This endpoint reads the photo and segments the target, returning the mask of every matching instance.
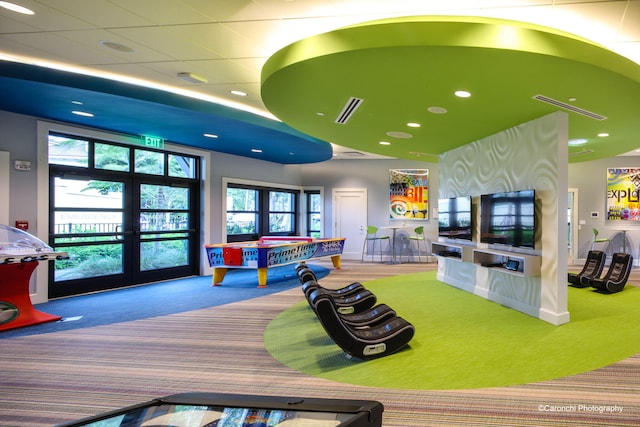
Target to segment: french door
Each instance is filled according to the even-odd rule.
[[[55,250],[68,252],[70,259],[56,261],[50,270],[49,296],[53,298],[104,290],[197,274],[199,262],[199,180],[160,174],[153,174],[71,167],[67,165],[50,165],[50,244]]]

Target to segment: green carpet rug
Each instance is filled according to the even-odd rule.
[[[621,293],[601,294],[590,288],[578,289],[569,287],[568,299],[571,322],[556,326],[437,281],[434,272],[398,276],[366,282],[365,286],[377,296],[379,303],[385,303],[415,326],[416,334],[406,349],[385,357],[369,361],[348,358],[328,337],[305,300],[284,311],[269,324],[264,335],[266,348],[275,359],[292,368],[310,375],[344,383],[367,386],[391,388],[436,390],[498,387],[544,381],[590,371],[619,361],[640,352],[640,288],[627,286]]]

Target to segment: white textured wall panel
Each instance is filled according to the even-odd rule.
[[[523,249],[520,253],[541,255],[541,277],[525,278],[499,272],[488,273],[479,267],[475,279],[475,293],[556,324],[568,322],[566,281],[567,265],[567,239],[557,237],[567,235],[566,221],[568,184],[567,143],[567,128],[568,118],[566,113],[559,112],[520,125],[440,155],[439,198],[469,195],[473,197],[475,215],[474,240],[479,247],[490,247],[479,243],[480,198],[482,194],[529,189],[536,189],[536,201],[537,227],[535,251]],[[470,279],[467,277],[456,277],[456,269],[444,269],[443,274],[448,284]],[[452,261],[444,260],[445,264]]]

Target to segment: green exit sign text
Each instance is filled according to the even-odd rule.
[[[164,138],[157,137],[151,136],[145,136],[147,135],[143,136],[143,145],[147,147],[157,148],[160,149],[164,149]]]

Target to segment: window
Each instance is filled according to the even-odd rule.
[[[66,166],[87,167],[89,166],[89,142],[84,140],[76,139],[64,136],[50,135],[49,138],[49,164],[62,165]]]
[[[227,187],[227,236],[249,235],[254,236],[258,234],[258,221],[259,217],[258,204],[258,191],[254,189]]]
[[[295,231],[295,196],[292,192],[276,191],[269,191],[269,233],[290,233]]]
[[[135,152],[135,172],[137,173],[157,175],[163,175],[165,169],[164,154],[160,152],[136,149]]]
[[[305,191],[306,198],[307,212],[307,235],[314,238],[318,238],[322,236],[321,223],[321,209],[322,203],[320,191]]]
[[[229,184],[227,188],[227,210],[226,215],[227,241],[231,242],[257,240],[261,236],[275,235],[290,236],[297,234],[298,226],[297,222],[298,212],[298,192],[293,190],[269,188],[236,184]]]
[[[195,180],[199,178],[199,163],[196,157],[167,152],[160,150],[140,149],[125,145],[111,142],[87,140],[61,134],[50,134],[48,140],[49,165],[67,166],[106,171],[127,172],[176,178],[183,178],[187,180]]]
[[[118,146],[110,144],[98,143],[94,143],[95,169],[100,169],[116,171],[122,171],[126,172],[130,171],[130,147]]]

